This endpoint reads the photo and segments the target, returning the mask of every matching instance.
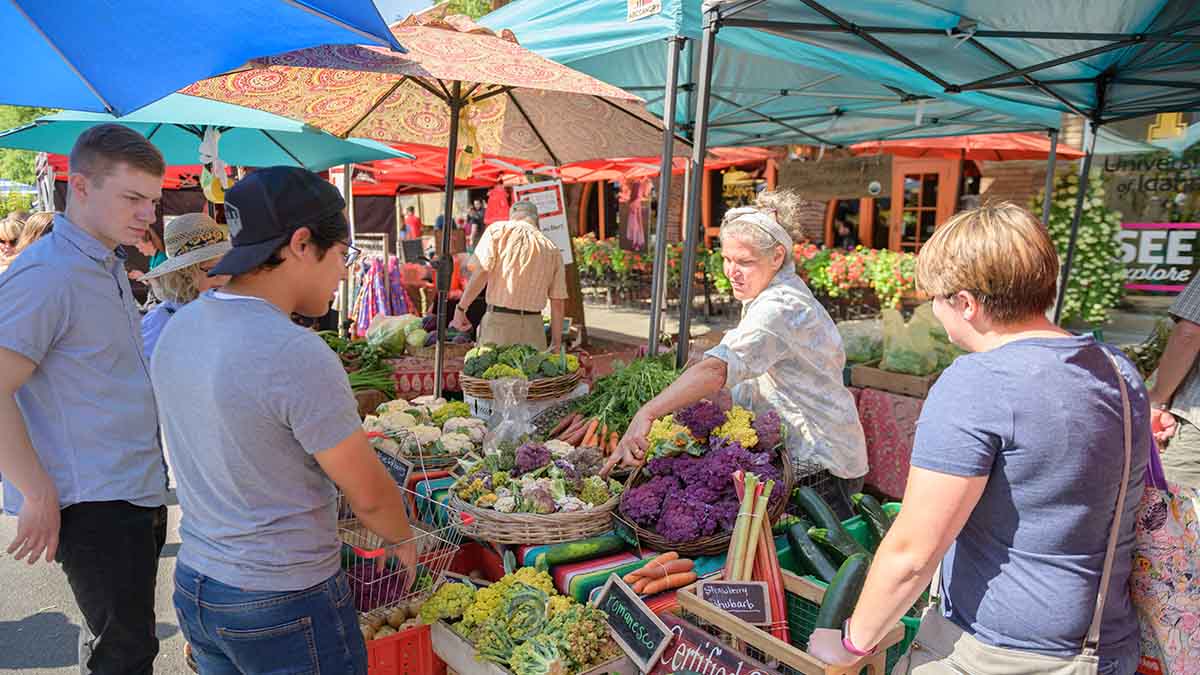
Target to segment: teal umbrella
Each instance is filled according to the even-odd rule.
[[[29,124],[0,133],[0,147],[68,154],[81,133],[98,124],[116,122],[139,131],[160,149],[169,165],[200,165],[200,146],[206,130],[220,131],[219,158],[229,165],[258,167],[280,165],[301,166],[315,171],[342,164],[395,158],[414,159],[414,155],[395,150],[384,144],[366,139],[342,139],[295,120],[249,108],[181,94],[173,94],[121,118],[102,113],[66,111],[42,117]]]

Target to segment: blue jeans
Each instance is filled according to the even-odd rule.
[[[174,601],[180,626],[191,647],[202,675],[233,675],[335,673],[351,675],[367,675],[366,647],[359,628],[351,590],[343,571],[308,590],[279,592],[245,590],[223,584],[178,563],[176,567]]]

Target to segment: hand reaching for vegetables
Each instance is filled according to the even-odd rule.
[[[612,454],[607,460],[603,474],[606,475],[619,463],[625,466],[635,467],[641,465],[644,461],[648,445],[647,438],[651,428],[652,421],[640,412],[632,418],[628,427],[618,446],[618,451]]]

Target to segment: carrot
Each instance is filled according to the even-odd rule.
[[[585,432],[582,445],[590,447],[594,445],[595,432],[599,425],[599,418],[593,418],[588,425]]]
[[[640,570],[635,570],[628,573],[623,577],[623,581],[628,584],[633,584],[637,582],[641,577]]]
[[[584,438],[586,429],[581,425],[571,432],[570,436],[562,440],[574,446],[581,446]]]
[[[572,420],[571,424],[566,429],[559,433],[557,437],[561,440],[565,440],[576,434],[575,432],[583,429],[585,420],[581,414],[576,414]]]
[[[632,588],[636,593],[641,594],[643,593],[645,588],[650,584],[651,580],[643,577],[636,580]]]
[[[619,440],[619,436],[616,431],[611,432],[608,447],[608,454],[612,454],[618,451]]]
[[[673,589],[682,587],[694,582],[698,576],[693,572],[685,572],[683,573],[671,574],[661,579],[656,579],[648,583],[641,592],[647,595],[652,595]]]
[[[650,560],[643,568],[655,565],[661,565],[679,559],[679,554],[675,551],[668,551],[661,554]]]
[[[565,415],[562,420],[558,423],[548,435],[551,437],[555,437],[560,433],[566,430],[579,414],[575,413],[576,414]]]
[[[606,447],[608,439],[608,428],[606,423],[601,425],[597,437],[597,444],[601,447]]]
[[[651,564],[640,569],[641,575],[647,578],[656,579],[662,578],[671,574],[689,572],[693,570],[694,566],[694,561],[687,559],[676,559],[663,564]]]

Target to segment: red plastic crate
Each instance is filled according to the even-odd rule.
[[[462,575],[466,575],[473,570],[481,570],[488,581],[495,582],[504,576],[503,562],[500,556],[477,542],[465,541],[460,548],[450,567],[450,571]]]
[[[430,625],[417,626],[388,637],[367,642],[369,675],[446,675],[446,665],[433,651],[430,634]]]

